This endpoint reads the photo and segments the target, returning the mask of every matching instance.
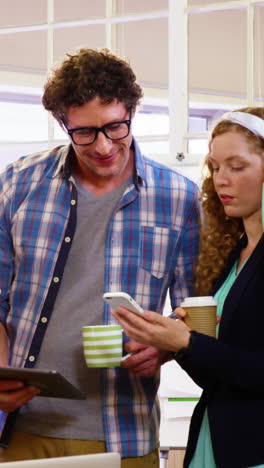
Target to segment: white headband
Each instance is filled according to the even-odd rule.
[[[238,112],[234,111],[236,112],[227,112],[221,117],[220,121],[225,120],[238,124],[246,128],[258,136],[264,138],[264,120],[261,118],[252,114],[243,112]]]

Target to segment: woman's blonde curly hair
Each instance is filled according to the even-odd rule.
[[[244,127],[226,120],[223,120],[218,123],[212,132],[209,144],[209,152],[206,158],[204,166],[205,175],[201,190],[200,198],[202,202],[204,217],[204,226],[201,230],[200,245],[198,263],[196,270],[196,285],[197,294],[202,295],[210,294],[214,281],[218,278],[224,267],[231,251],[233,250],[244,231],[243,223],[241,218],[230,218],[226,216],[223,206],[216,193],[214,186],[212,174],[212,168],[209,160],[211,144],[215,137],[228,132],[233,132],[242,134],[252,146],[252,150],[264,158],[264,139],[256,135]],[[258,116],[264,120],[264,107],[250,108],[239,109],[236,111],[249,113]]]

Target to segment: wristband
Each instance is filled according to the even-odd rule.
[[[193,334],[192,330],[190,333],[190,337],[189,342],[187,346],[180,349],[179,351],[171,353],[173,354],[173,358],[177,361],[180,361],[185,358],[190,354],[192,346],[193,340]]]

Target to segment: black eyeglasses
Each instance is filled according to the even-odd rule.
[[[89,145],[93,143],[96,139],[100,131],[109,139],[114,140],[118,140],[123,139],[127,137],[130,131],[131,123],[131,109],[130,111],[130,115],[128,120],[114,122],[104,125],[101,127],[82,127],[73,129],[69,129],[65,126],[66,130],[73,142],[77,145]]]

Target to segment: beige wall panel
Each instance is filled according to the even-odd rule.
[[[16,26],[21,25],[41,24],[47,22],[47,0],[0,0],[0,27]]]
[[[246,53],[247,49],[246,34],[246,10],[230,10],[226,11],[190,15],[189,20],[189,86],[190,90],[205,91],[220,93],[225,93],[237,96],[244,96],[246,93],[246,79],[247,75],[246,64]]]
[[[263,27],[264,23],[264,7],[255,8],[254,38],[255,39],[254,60],[254,66],[255,64],[254,71],[255,75],[254,84],[254,90],[255,98],[260,98],[264,99],[264,59],[263,61],[264,53],[264,31]]]
[[[60,29],[54,31],[54,57],[55,61],[59,60],[60,61],[64,58],[66,53],[73,52],[78,48],[82,47],[93,48],[101,48],[105,46],[105,29],[103,25],[88,25],[90,26],[79,27]]]
[[[54,0],[54,15],[55,21],[60,21],[58,22],[67,21],[82,20],[90,18],[91,19],[105,16],[106,4],[105,0],[74,0],[70,1],[60,0]]]
[[[157,20],[150,20],[119,24],[117,27],[117,48],[120,53],[128,58],[137,75],[138,80],[145,84],[167,86],[168,82],[168,23],[167,19],[159,19]]]
[[[196,6],[205,6],[209,4],[216,3],[224,3],[228,0],[188,0],[188,5],[189,7]],[[235,1],[239,2],[241,0],[233,0],[231,1]]]
[[[161,10],[166,10],[168,7],[168,0],[149,0],[145,1],[139,0],[117,0],[117,13],[120,14],[141,13],[145,12]]]
[[[24,32],[7,35],[0,35],[0,48],[1,52],[0,57],[0,67],[5,68],[10,66],[11,70],[15,68],[18,72],[20,67],[22,71],[33,71],[45,73],[47,65],[47,31],[35,31],[33,32]]]

